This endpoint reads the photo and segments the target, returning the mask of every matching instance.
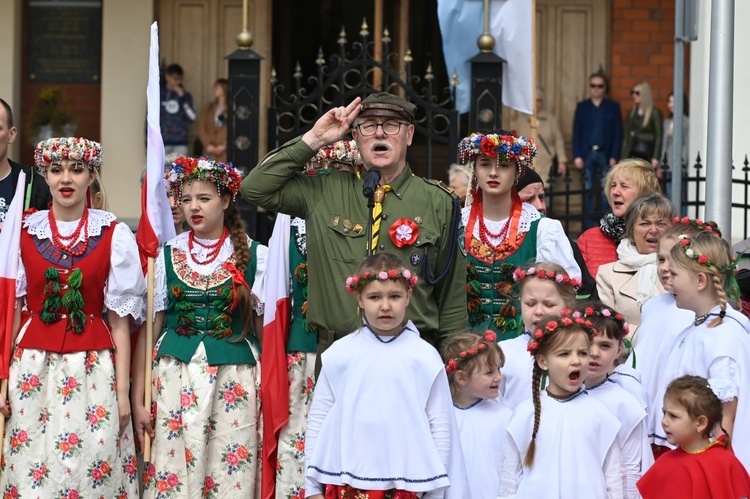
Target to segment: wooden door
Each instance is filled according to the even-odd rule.
[[[226,78],[228,70],[226,56],[238,49],[235,38],[242,28],[243,0],[157,0],[160,41],[160,58],[162,64],[179,63],[185,71],[184,86],[192,94],[196,111],[200,113],[204,106],[213,99],[213,83],[218,78]],[[252,49],[265,58],[261,63],[261,84],[260,115],[261,123],[265,123],[268,99],[270,71],[271,9],[269,0],[249,0],[248,5],[248,27],[255,40]],[[259,141],[261,157],[265,152],[266,127],[261,125]],[[190,129],[190,146],[197,134],[197,122]]]
[[[577,103],[588,97],[588,76],[600,68],[609,73],[609,19],[610,0],[536,0],[536,85],[543,90],[545,95],[544,107],[559,119],[564,138],[569,150],[572,138],[573,119]],[[528,117],[508,109],[509,127],[529,133]]]

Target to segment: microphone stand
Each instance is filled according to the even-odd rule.
[[[377,189],[373,189],[372,194],[367,197],[367,204],[369,216],[368,221],[366,235],[367,241],[366,252],[366,256],[370,256],[374,254],[374,249],[372,246],[372,231],[374,223],[374,213],[375,201],[374,199]]]

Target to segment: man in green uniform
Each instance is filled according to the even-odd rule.
[[[311,130],[270,153],[242,182],[241,194],[249,201],[263,208],[304,218],[306,222],[309,271],[307,320],[319,328],[319,352],[323,351],[335,340],[359,328],[360,320],[354,295],[346,291],[344,279],[354,274],[368,247],[367,229],[370,212],[362,192],[364,175],[332,169],[325,175],[301,176],[304,166],[320,148],[344,138],[351,132],[360,152],[365,169],[378,168],[383,172],[380,184],[384,189],[379,237],[373,251],[397,254],[420,279],[413,292],[407,315],[419,329],[423,337],[437,346],[446,337],[467,327],[466,294],[466,259],[457,248],[458,205],[452,190],[440,182],[414,176],[406,160],[407,149],[413,138],[415,105],[389,93],[375,93],[362,100],[357,96],[348,106],[331,109],[318,119]]]

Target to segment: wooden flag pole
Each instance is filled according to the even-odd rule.
[[[0,414],[0,458],[1,460],[4,448],[4,434],[5,416],[2,414]],[[3,379],[0,383],[0,397],[5,401],[7,401],[8,385],[8,379]]]
[[[147,310],[146,325],[145,352],[144,401],[145,408],[151,415],[152,395],[152,364],[154,313],[154,257],[148,257],[147,262]],[[143,458],[146,463],[150,462],[151,458],[151,439],[149,433],[144,431],[144,441]]]

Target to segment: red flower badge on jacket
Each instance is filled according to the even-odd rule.
[[[419,234],[419,226],[412,220],[404,218],[400,218],[389,228],[389,233],[392,241],[399,249],[407,245],[413,245]]]

